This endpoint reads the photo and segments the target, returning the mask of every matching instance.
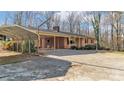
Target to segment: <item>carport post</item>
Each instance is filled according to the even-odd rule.
[[[69,48],[71,48],[70,42],[70,38],[72,37],[68,37],[69,41]]]
[[[41,41],[42,46],[41,46],[43,50],[44,48],[44,42],[45,44],[44,38],[46,37],[42,36]]]
[[[58,36],[57,43],[57,48],[59,49],[60,48],[59,43],[59,38]]]
[[[54,35],[54,51],[56,48],[56,37]]]
[[[80,36],[79,39],[78,44],[79,42],[78,48],[80,48]]]
[[[22,39],[21,50],[22,48],[22,54],[24,50],[23,47],[23,41]]]
[[[39,29],[37,35],[38,37],[37,42],[38,40],[37,45],[37,52],[39,55],[40,49],[40,38]]]
[[[29,41],[29,55],[31,53],[31,49],[30,40]]]
[[[17,41],[17,53],[19,50],[18,51],[19,48],[19,41]]]

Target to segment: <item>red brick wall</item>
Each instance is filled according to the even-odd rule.
[[[64,37],[56,37],[56,48],[61,49],[65,48],[64,47]]]
[[[82,40],[82,46],[85,46],[85,38],[82,38],[81,42]]]
[[[66,36],[64,39],[64,48],[69,48],[68,42],[68,38]]]
[[[44,39],[44,48],[54,48],[54,37],[51,36],[41,36],[41,38],[40,38],[40,48],[42,48],[42,39]],[[55,48],[57,48],[57,49],[69,48],[69,45],[68,45],[68,37],[56,37],[56,45]],[[94,44],[95,43],[95,39],[91,39],[91,38],[76,38],[76,45],[77,45],[77,47],[81,47],[87,45],[87,44]],[[81,41],[79,42],[79,41]],[[80,39],[80,40],[79,40]],[[80,43],[80,44],[79,44]]]
[[[42,41],[44,38],[44,45],[43,43],[44,48],[54,48],[54,37],[46,36],[41,36],[40,41],[40,48],[42,48]],[[67,38],[65,37],[55,37],[56,39],[56,44],[55,48],[59,49],[68,48],[67,42]]]

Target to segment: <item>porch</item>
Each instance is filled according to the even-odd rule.
[[[39,45],[40,49],[68,49],[72,47],[70,46],[75,46],[79,48],[82,47],[83,47],[88,44],[92,44],[90,45],[94,44],[95,41],[94,40],[83,37],[78,37],[70,36],[66,37],[58,36],[53,35],[55,36],[47,35],[40,35],[40,44]]]
[[[44,35],[40,36],[40,47],[39,45],[40,49],[64,49],[69,48],[69,41],[68,37],[52,36],[44,36],[46,35],[42,36]]]

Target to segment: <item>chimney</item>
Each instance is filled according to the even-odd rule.
[[[60,28],[59,30],[59,26],[54,26],[53,29],[54,30],[57,32],[59,32]]]

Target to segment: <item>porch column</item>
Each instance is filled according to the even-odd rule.
[[[82,43],[83,48],[85,46],[84,39],[83,37],[81,41]]]
[[[80,38],[80,47],[82,47],[82,38]]]
[[[54,51],[56,48],[56,37],[54,35]]]
[[[58,36],[57,43],[57,48],[59,49],[60,48],[59,45],[59,40],[60,40]]]
[[[68,38],[66,37],[64,37],[64,47],[62,48],[68,48],[68,42],[67,44],[68,40],[67,42]]]
[[[80,44],[81,46],[80,41],[80,37],[77,39],[79,39],[78,42],[78,48],[80,48]]]
[[[70,41],[71,37],[67,38],[69,39],[69,48],[71,48]]]
[[[42,49],[46,48],[45,47],[44,44],[45,46],[45,41],[43,35],[42,37]]]

